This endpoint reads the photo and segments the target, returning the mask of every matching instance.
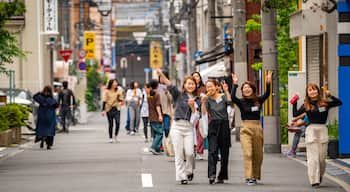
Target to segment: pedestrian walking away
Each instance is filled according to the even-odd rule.
[[[208,173],[209,183],[212,184],[218,183],[220,184],[224,183],[224,180],[228,180],[228,172],[229,150],[231,146],[231,136],[227,108],[229,106],[232,104],[231,97],[227,83],[221,85],[224,91],[224,95],[219,92],[220,83],[217,80],[211,79],[206,82],[207,96],[202,96],[202,116],[209,115],[211,120],[210,121],[208,131],[209,148],[208,155]],[[216,168],[218,159],[218,155],[219,149],[221,156],[221,166],[219,174],[215,183],[216,175]]]
[[[59,106],[60,114],[60,122],[63,128],[63,132],[69,133],[68,127],[72,118],[72,110],[74,107],[76,103],[75,102],[75,98],[74,94],[72,90],[68,89],[68,83],[69,82],[65,81],[63,82],[62,83],[63,89],[59,94],[58,102]]]
[[[117,141],[117,137],[119,132],[120,122],[120,110],[121,108],[120,103],[124,101],[123,93],[122,91],[118,89],[118,81],[117,79],[113,79],[108,81],[108,84],[106,89],[103,94],[103,98],[102,115],[106,115],[107,116],[108,124],[109,142],[112,143],[115,141]],[[114,139],[113,136],[113,125],[115,122],[115,128]]]
[[[138,88],[139,84],[137,81],[132,81],[130,85],[130,89],[127,91],[125,100],[126,100],[128,108],[128,113],[129,117],[128,122],[129,120],[129,130],[131,135],[134,135],[136,131],[137,133],[140,119],[140,107],[142,100],[142,91]]]
[[[56,122],[56,118],[55,111],[58,106],[58,105],[57,101],[53,98],[53,94],[51,86],[45,86],[42,92],[36,93],[33,97],[33,98],[39,105],[38,113],[38,117],[36,127],[36,135],[35,142],[39,142],[40,140],[40,148],[44,148],[44,142],[46,142],[47,147],[48,151],[53,145],[55,133]]]
[[[197,121],[195,125],[196,132],[195,139],[195,146],[196,158],[200,160],[203,160],[204,148],[204,139],[200,132],[199,121]],[[194,72],[190,75],[196,80],[197,88],[197,95],[199,95],[201,97],[205,95],[206,91],[206,89],[201,76],[199,72]]]
[[[149,113],[149,119],[151,127],[151,129],[153,129],[154,134],[154,138],[152,144],[150,148],[150,152],[151,152],[155,155],[159,155],[161,151],[160,152],[161,143],[162,145],[163,134],[163,130],[162,125],[163,117],[161,109],[160,96],[158,92],[157,93],[158,85],[158,80],[151,80],[150,85],[152,89],[150,92],[150,96],[148,97]]]
[[[308,173],[309,181],[312,187],[318,187],[321,183],[325,172],[326,166],[325,159],[327,155],[328,139],[328,132],[327,128],[325,124],[327,120],[329,110],[334,107],[342,105],[342,102],[337,98],[331,95],[329,91],[325,89],[325,98],[322,97],[321,92],[319,88],[316,84],[308,84],[306,88],[306,94],[304,103],[298,110],[296,101],[293,105],[293,116],[295,117],[305,112],[310,122],[305,132],[305,141],[306,145],[307,157]]]
[[[171,127],[170,131],[170,135],[174,146],[175,160],[175,164],[176,180],[181,182],[181,184],[186,184],[193,179],[194,155],[194,133],[193,124],[189,121],[191,121],[191,117],[194,113],[198,113],[200,106],[200,102],[198,96],[196,95],[197,91],[196,80],[192,77],[187,77],[184,79],[182,87],[183,91],[181,93],[176,86],[171,85],[170,80],[166,78],[162,71],[158,70],[157,72],[160,77],[160,82],[168,86],[168,89],[173,98],[174,104],[174,120]]]
[[[263,158],[263,130],[261,126],[260,118],[260,114],[264,101],[269,97],[271,88],[272,76],[272,71],[269,71],[266,80],[266,88],[265,93],[260,96],[257,96],[257,90],[255,84],[249,81],[244,82],[241,87],[242,95],[243,97],[239,99],[236,96],[236,92],[238,85],[238,78],[236,74],[232,74],[233,86],[231,96],[232,102],[236,104],[241,111],[242,127],[240,131],[240,138],[243,152],[244,160],[244,165],[246,184],[249,185],[257,185],[257,180],[261,180],[261,169]]]

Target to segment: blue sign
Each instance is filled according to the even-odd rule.
[[[84,63],[83,61],[79,63],[79,69],[82,70],[86,70],[86,66],[87,68],[85,61]]]
[[[203,51],[194,51],[194,56],[193,54],[194,60],[197,60],[203,53]]]
[[[153,70],[150,68],[144,68],[144,72],[147,73],[151,72]]]

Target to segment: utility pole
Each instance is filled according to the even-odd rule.
[[[208,49],[210,50],[216,47],[216,29],[215,14],[215,10],[216,0],[208,0],[208,19],[207,17],[208,25]],[[209,66],[216,64],[214,63],[210,63]]]
[[[234,73],[238,74],[239,80],[238,84],[241,84],[247,80],[248,79],[247,74],[247,42],[245,29],[246,19],[246,4],[245,0],[234,0],[232,4],[233,6],[233,12],[234,16],[233,20],[233,24],[234,32],[233,30],[234,48]],[[239,132],[241,125],[241,115],[239,110],[236,106],[235,111],[235,126],[237,131],[236,138],[238,141],[239,139]]]
[[[268,8],[263,8],[264,4],[267,0],[261,0],[262,10],[262,45],[263,67],[263,72],[266,72],[268,70],[273,70],[272,93],[270,97],[272,97],[272,114],[269,116],[264,116],[264,127],[267,129],[264,129],[264,151],[268,153],[281,153],[280,124],[280,108],[279,85],[278,74],[277,51],[277,38],[277,23],[276,12],[274,8],[270,8],[266,11],[264,10]]]
[[[189,51],[188,49],[189,65],[190,67],[189,72],[194,71],[194,62],[193,64],[194,59],[193,58],[194,52],[198,50],[197,41],[197,23],[196,0],[188,0],[189,9],[188,18],[188,24],[189,42]]]

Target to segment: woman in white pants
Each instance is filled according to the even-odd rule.
[[[158,74],[162,83],[168,86],[169,93],[172,95],[174,103],[175,110],[174,115],[174,120],[171,127],[170,134],[174,146],[175,160],[176,176],[176,180],[181,182],[181,184],[186,184],[193,179],[194,143],[194,133],[193,124],[190,123],[191,118],[191,114],[198,112],[200,105],[199,99],[196,94],[197,92],[196,80],[192,77],[186,77],[183,82],[182,93],[175,86],[171,85],[171,83],[159,69]]]
[[[307,153],[307,157],[308,173],[310,184],[314,187],[318,187],[322,181],[322,178],[325,172],[326,164],[325,159],[327,155],[328,137],[328,132],[327,128],[325,124],[327,120],[328,114],[330,108],[342,105],[342,102],[337,98],[331,95],[329,91],[325,91],[326,98],[321,98],[321,93],[319,87],[315,84],[308,84],[306,88],[306,95],[304,103],[297,111],[297,101],[293,105],[293,116],[295,117],[305,112],[306,112],[307,116],[309,119],[309,124],[305,132],[305,140]]]

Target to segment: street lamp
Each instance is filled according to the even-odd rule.
[[[110,0],[99,0],[95,1],[98,6],[98,10],[101,15],[104,16],[108,16],[112,10],[112,1]]]

